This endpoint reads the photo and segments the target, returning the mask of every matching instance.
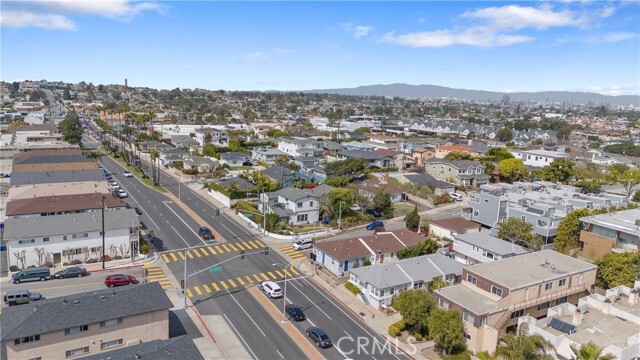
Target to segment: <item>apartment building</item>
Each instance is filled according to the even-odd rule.
[[[453,249],[455,253],[455,259],[465,265],[471,265],[499,260],[510,257],[527,253],[528,250],[514,243],[500,239],[485,232],[477,233],[457,234],[453,236],[454,241],[453,245]]]
[[[366,135],[368,139],[365,143],[374,146],[374,150],[381,149],[399,151],[397,150],[401,150],[401,144],[403,139],[396,137],[380,134],[370,134]]]
[[[508,331],[515,330],[519,317],[526,315],[536,317],[545,316],[547,308],[564,303],[577,304],[580,298],[589,294],[595,282],[597,266],[550,250],[543,250],[499,260],[465,267],[462,274],[462,280],[460,284],[439,289],[434,292],[439,307],[446,309],[452,308],[460,312],[464,322],[466,345],[473,352],[487,351],[492,354],[496,349],[499,339]]]
[[[488,183],[491,175],[485,174],[485,166],[479,162],[468,160],[446,160],[433,157],[425,161],[425,172],[437,179],[453,183],[463,186],[472,186],[476,187]]]
[[[2,358],[9,360],[33,359],[54,360],[101,354],[107,359],[109,351],[156,340],[165,340],[169,338],[169,308],[174,307],[158,282],[149,283],[88,292],[4,308],[2,316]]]
[[[640,209],[631,209],[627,210],[579,218],[583,225],[583,229],[580,235],[580,242],[584,256],[589,258],[595,260],[611,252],[637,252],[640,245]]]
[[[286,219],[288,224],[293,225],[303,225],[318,222],[319,218],[319,205],[318,196],[310,190],[305,190],[289,187],[273,192],[260,194],[260,199],[258,209],[262,212],[277,214],[281,218]],[[265,211],[262,207],[266,207]]]
[[[9,188],[8,195],[8,200],[11,201],[18,199],[24,199],[48,196],[59,196],[68,195],[87,194],[92,193],[108,195],[112,193],[112,189],[104,179],[99,181],[87,181],[67,182],[13,185]]]
[[[324,143],[322,141],[304,138],[292,137],[283,137],[278,140],[278,150],[282,151],[291,156],[295,157],[318,156],[323,156],[324,152],[323,147]]]
[[[515,149],[509,150],[514,156],[514,158],[522,160],[525,165],[533,167],[543,167],[551,164],[555,159],[566,158],[568,157],[568,154],[554,151],[542,150],[524,150]]]
[[[617,360],[632,360],[640,358],[640,305],[637,300],[640,292],[640,281],[636,281],[633,288],[622,285],[608,290],[603,294],[593,294],[579,299],[577,306],[569,303],[558,305],[547,310],[546,318],[537,319],[529,315],[519,318],[518,327],[522,329],[526,327],[528,334],[538,334],[551,343],[557,357],[561,359],[571,359],[575,356],[570,347],[579,348],[585,344],[592,343],[602,348],[602,355],[610,354]]]
[[[101,194],[77,194],[76,195],[46,196],[33,198],[14,200],[7,203],[6,210],[6,214],[7,218],[23,218],[58,215],[100,211],[103,206],[108,209],[123,209],[128,206],[122,199],[112,196],[104,196]]]

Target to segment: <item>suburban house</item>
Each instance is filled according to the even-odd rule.
[[[388,232],[380,232],[373,235],[357,238],[353,238],[323,241],[314,243],[313,253],[318,263],[322,265],[335,276],[342,276],[355,267],[363,265],[367,262],[374,264],[397,261],[397,251],[404,249],[411,248],[427,238],[408,230],[395,230]]]
[[[402,139],[397,137],[379,134],[366,134],[368,140],[366,143],[373,145],[375,150],[379,149],[394,150],[400,150],[401,146]]]
[[[569,154],[554,151],[544,150],[525,150],[513,149],[509,150],[514,156],[517,160],[518,159],[522,160],[525,165],[533,167],[538,167],[540,168],[549,165],[556,159],[563,158],[567,158]]]
[[[323,147],[324,143],[322,141],[304,138],[292,137],[283,137],[278,140],[278,149],[284,152],[290,156],[296,157],[307,156],[322,156],[324,153]]]
[[[428,174],[405,174],[404,177],[410,182],[422,186],[426,186],[430,188],[434,194],[439,195],[446,193],[455,193],[455,184],[440,180]]]
[[[288,225],[304,225],[318,222],[319,218],[319,204],[318,197],[310,190],[305,190],[289,187],[274,192],[268,193],[264,193],[260,194],[259,209],[260,212],[272,213],[276,214],[281,218],[287,219]],[[266,206],[266,210],[263,210],[263,206]]]
[[[276,148],[267,146],[261,147],[256,147],[252,149],[252,155],[251,155],[254,160],[263,162],[268,163],[272,163],[279,157],[288,157],[288,154]]]
[[[234,167],[243,166],[244,163],[250,160],[251,157],[245,153],[232,151],[233,152],[220,153],[220,162],[229,166]]]
[[[159,157],[160,162],[163,166],[167,166],[177,161],[183,161],[183,159],[190,156],[190,152],[186,150],[180,149],[176,149],[172,148],[170,149],[166,149],[159,151]]]
[[[98,210],[93,212],[73,213],[61,215],[6,219],[4,236],[7,246],[9,265],[14,265],[21,269],[32,265],[41,267],[45,261],[55,264],[66,262],[70,263],[76,259],[86,260],[90,258],[100,258],[102,246],[102,231],[101,214]],[[104,211],[104,221],[106,250],[105,255],[126,257],[138,253],[138,231],[140,224],[134,209],[122,209]]]
[[[226,189],[234,188],[240,191],[246,191],[251,189],[255,187],[255,184],[252,183],[243,178],[239,177],[232,177],[215,183]],[[257,193],[251,195],[258,195]]]
[[[104,196],[101,194],[91,193],[87,194],[64,195],[58,196],[46,196],[23,199],[13,200],[7,203],[6,210],[6,218],[21,218],[47,216],[91,212],[99,211],[103,206],[107,209],[123,209],[128,206],[122,199],[112,196]]]
[[[363,159],[368,165],[370,167],[386,168],[391,167],[395,165],[394,159],[389,156],[376,153],[372,151],[350,150],[341,150],[337,152],[337,160],[356,159]]]
[[[438,306],[445,309],[455,309],[460,312],[464,323],[466,344],[467,348],[475,353],[482,351],[492,353],[496,350],[499,340],[508,331],[513,331],[516,327],[519,316],[530,315],[537,318],[543,316],[549,307],[565,303],[577,304],[580,298],[589,294],[595,282],[597,266],[551,250],[542,250],[499,260],[468,266],[463,269],[462,280],[459,284],[439,289],[434,292]]]
[[[526,328],[527,334],[538,334],[551,343],[557,357],[561,359],[571,359],[575,356],[570,347],[579,348],[588,343],[592,343],[603,349],[601,356],[608,354],[619,360],[632,360],[640,358],[640,305],[638,301],[638,294],[640,290],[640,281],[636,281],[633,288],[622,285],[606,290],[605,294],[592,294],[579,299],[577,305],[565,303],[547,309],[546,317],[538,318],[527,315],[519,319],[518,327],[522,329]]]
[[[87,292],[4,308],[1,322],[3,331],[1,336],[3,352],[7,359],[62,359],[87,355],[99,355],[107,359],[111,350],[117,349],[158,340],[165,340],[169,338],[169,310],[173,305],[159,283],[151,282],[143,284]]]
[[[491,176],[485,173],[485,166],[479,162],[468,160],[447,160],[435,158],[431,158],[425,162],[425,172],[437,179],[449,182],[455,183],[456,185],[476,187],[488,183]]]
[[[400,203],[403,199],[403,191],[391,185],[387,184],[379,184],[374,186],[363,186],[360,190],[359,188],[359,193],[364,196],[371,201],[372,201],[378,192],[389,193],[392,203]]]
[[[451,239],[458,234],[477,234],[480,230],[480,226],[476,223],[456,216],[454,217],[432,220],[430,222],[429,231],[431,235],[441,238],[446,238]]]
[[[289,169],[287,166],[281,165],[273,165],[268,168],[261,171],[262,174],[266,176],[272,181],[276,183],[281,185],[281,187],[286,187],[291,186],[295,179],[298,178],[298,174]]]
[[[188,135],[171,135],[171,144],[172,144],[177,148],[188,148],[190,149],[201,148],[200,144],[197,140],[193,138]]]
[[[211,172],[217,167],[218,161],[210,158],[192,155],[188,157],[183,160],[183,169],[194,169],[201,173]]]
[[[351,269],[349,281],[361,290],[360,298],[365,304],[369,304],[378,309],[390,306],[394,296],[405,290],[418,289],[427,289],[434,279],[439,278],[450,284],[459,283],[462,272],[463,265],[441,254],[432,254],[400,260],[392,263],[386,263],[360,267]]]
[[[611,252],[637,252],[640,245],[640,209],[631,209],[627,210],[579,218],[583,225],[583,229],[580,235],[580,242],[584,256],[589,258],[595,260]]]
[[[227,132],[213,128],[200,128],[195,130],[195,139],[197,140],[201,147],[203,147],[208,144],[211,144],[218,147],[224,147],[228,145],[229,138]]]
[[[472,156],[481,156],[482,154],[476,151],[473,147],[465,145],[453,144],[455,145],[443,145],[435,148],[435,157],[439,159],[444,159],[449,153],[454,151],[459,152],[466,153]]]
[[[426,161],[431,158],[435,156],[434,150],[433,149],[421,148],[414,148],[416,149],[412,149],[412,153],[411,154],[416,166],[424,166]]]
[[[455,253],[455,259],[459,262],[465,265],[471,265],[504,259],[510,257],[527,253],[528,250],[516,244],[493,236],[486,232],[474,233],[458,234],[453,236],[453,249]]]

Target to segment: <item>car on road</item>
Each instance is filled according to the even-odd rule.
[[[17,290],[8,291],[4,298],[4,302],[10,306],[18,305],[23,304],[29,303],[32,301],[36,301],[46,299],[40,293],[36,292],[31,292],[28,290],[21,289]]]
[[[297,305],[294,304],[290,304],[286,306],[286,313],[290,315],[293,320],[298,321],[302,321],[306,319],[306,317],[301,307]]]
[[[384,223],[380,221],[374,221],[366,226],[366,229],[369,230],[373,230],[376,228],[380,227],[384,227]]]
[[[34,268],[26,268],[12,275],[12,281],[14,284],[18,284],[22,282],[29,281],[45,281],[49,279],[51,275],[49,267],[38,267]]]
[[[361,211],[362,208],[358,205],[357,204],[353,204],[350,208],[351,211]]]
[[[224,175],[223,178],[222,176],[220,180],[228,180],[235,177],[235,176],[231,174],[226,174],[228,175]]]
[[[138,280],[133,276],[120,274],[113,274],[115,275],[110,275],[106,277],[104,282],[107,287],[112,287],[133,284],[137,284]]]
[[[142,215],[142,211],[137,207],[134,208],[134,209],[136,213],[138,216]]]
[[[306,335],[314,342],[320,347],[325,348],[332,346],[331,340],[323,329],[316,327],[311,326],[306,331]]]
[[[200,227],[199,230],[199,235],[202,239],[206,240],[210,240],[214,239],[214,236],[211,231],[208,227]]]
[[[265,294],[271,298],[278,298],[283,296],[283,294],[282,290],[279,285],[274,282],[270,281],[268,281],[261,283],[261,285],[260,285],[265,293]]]
[[[122,189],[118,189],[117,194],[119,198],[124,198],[128,197],[128,194]]]
[[[120,188],[119,184],[115,181],[112,181],[109,183],[112,188],[114,189],[118,189]]]
[[[313,239],[304,239],[296,242],[291,246],[294,248],[292,249],[297,251],[309,248],[311,248],[313,244]]]
[[[76,277],[80,277],[87,276],[88,274],[85,268],[81,267],[71,267],[64,270],[56,272],[53,276],[55,279],[59,279]]]
[[[133,177],[133,174],[132,173],[128,171],[124,171],[123,174],[125,178],[129,178]]]
[[[463,196],[457,193],[449,193],[448,195],[453,199],[456,201],[463,201]]]
[[[365,212],[368,214],[370,214],[377,218],[382,216],[380,212],[381,211],[379,211],[375,209],[369,208],[368,210],[367,208]]]

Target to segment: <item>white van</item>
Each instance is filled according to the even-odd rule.
[[[262,288],[265,293],[265,294],[271,298],[278,298],[283,296],[283,294],[282,290],[279,286],[279,285],[274,282],[270,281],[266,281],[261,284]]]
[[[463,201],[463,196],[457,193],[449,193],[449,196],[453,199],[457,201]]]

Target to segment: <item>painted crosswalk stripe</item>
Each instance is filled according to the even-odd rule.
[[[293,277],[293,274],[289,271],[287,269],[286,273],[288,277]]]
[[[244,277],[246,278],[248,283],[253,283],[253,280],[248,275]]]
[[[198,295],[202,295],[202,293],[198,286],[195,286],[194,289]]]
[[[201,252],[202,252],[204,256],[208,256],[209,255],[204,247],[200,248],[199,248]]]
[[[171,262],[170,261],[166,254],[162,254],[162,256],[165,262],[167,263]]]
[[[252,248],[252,246],[247,242],[243,241],[242,244],[247,250],[251,250]]]
[[[236,283],[232,280],[234,279],[229,279],[227,280],[231,285],[233,287],[237,287]]]
[[[185,257],[182,252],[178,252],[178,254],[181,260],[184,261],[185,259]]]
[[[193,297],[193,295],[191,291],[189,290],[191,289],[187,289],[187,293],[188,297],[191,297],[189,298]]]
[[[243,279],[239,277],[235,279],[237,279],[237,281],[241,284],[239,285],[244,285],[245,283]]]
[[[191,252],[192,251],[187,251],[187,254],[190,259],[193,259],[194,257]]]
[[[224,251],[230,252],[231,250],[224,244],[220,245],[226,250]]]
[[[291,270],[295,275],[299,275],[299,273],[292,265]]]
[[[198,257],[202,257],[202,256],[198,251],[198,249],[194,248],[193,251],[196,255]]]
[[[266,245],[265,245],[261,242],[259,240],[255,240],[258,245],[262,247],[266,247]]]
[[[207,293],[211,293],[212,292],[210,288],[209,289],[208,285],[204,284],[202,285],[204,289]]]
[[[209,247],[206,248],[214,255],[216,255],[216,253],[213,249],[213,248],[209,246]]]
[[[279,271],[276,270],[275,272],[277,273],[279,277],[283,278],[285,277],[284,274]]]
[[[281,250],[285,252],[293,249],[290,248],[292,247],[280,247],[279,250]]]
[[[271,272],[268,272],[269,276],[271,276],[274,280],[278,278]]]
[[[224,251],[219,247],[221,246],[215,246],[215,250],[216,249],[218,253],[223,253]]]
[[[171,258],[175,261],[177,262],[178,260],[174,253],[170,253]]]
[[[296,255],[289,257],[293,260],[297,260],[304,259],[306,256],[303,254],[300,254]]]
[[[261,282],[263,281],[258,276],[257,274],[253,274],[253,276],[259,284]]]
[[[221,280],[220,282],[222,286],[226,289],[227,289],[229,288],[225,282]]]
[[[226,244],[234,250],[232,251],[238,251],[238,249],[231,243]]]
[[[219,286],[215,283],[212,283],[213,288],[217,291],[221,291],[220,290]]]
[[[251,245],[256,249],[257,249],[260,247],[252,241],[248,240],[250,241],[248,241],[250,245]]]
[[[261,276],[263,277],[265,281],[269,281],[269,279],[264,273],[260,273],[260,277]]]
[[[240,244],[242,243],[236,243],[235,245],[241,250],[245,250],[245,248]]]

